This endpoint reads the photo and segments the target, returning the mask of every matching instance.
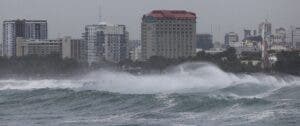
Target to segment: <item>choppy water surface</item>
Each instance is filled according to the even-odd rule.
[[[251,75],[226,73],[222,71],[215,66],[203,63],[190,63],[181,65],[164,74],[142,75],[138,76],[120,72],[103,71],[92,73],[84,77],[74,79],[62,80],[16,80],[12,79],[0,81],[0,126],[87,126],[110,125],[146,125],[155,126],[159,125],[166,126],[191,126],[195,125],[216,126],[292,126],[300,126],[300,78],[292,76],[273,76],[261,74],[257,74]]]

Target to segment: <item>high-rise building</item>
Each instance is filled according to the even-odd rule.
[[[271,44],[272,30],[272,24],[266,20],[264,21],[266,22],[262,22],[259,26],[258,31],[259,29],[259,34],[262,38],[261,47],[262,60],[262,64],[261,64],[263,69],[268,68],[270,67],[269,56],[268,51]]]
[[[197,34],[196,38],[197,44],[197,49],[209,50],[209,49],[213,48],[213,35],[209,34]]]
[[[89,64],[100,62],[105,60],[106,61],[117,63],[127,58],[128,58],[128,52],[127,48],[129,39],[128,37],[129,35],[126,29],[126,25],[109,25],[105,23],[101,23],[97,25],[88,25],[85,27],[84,40],[86,43],[85,51],[86,55],[86,59]]]
[[[8,20],[3,22],[3,39],[2,50],[3,54],[1,55],[9,57],[16,56],[16,38],[18,37],[22,37],[26,39],[38,39],[43,40],[48,38],[47,21],[45,20]]]
[[[238,47],[240,43],[239,41],[239,37],[237,33],[233,32],[228,32],[230,33],[226,33],[225,36],[225,44],[226,48],[231,47]]]
[[[63,38],[62,39],[62,58],[66,58],[77,59],[75,60],[80,61],[81,59],[81,52],[82,54],[81,46],[84,41],[82,40],[84,39],[72,39],[71,37],[67,36]]]
[[[85,53],[86,61],[90,64],[104,60],[103,54],[104,52],[104,37],[105,25],[89,25],[85,26],[85,33],[84,40],[86,44],[85,45]]]
[[[146,60],[154,56],[163,56],[161,57],[176,59],[176,58],[194,56],[196,53],[196,18],[197,18],[195,13],[182,10],[154,10],[148,14],[144,15],[142,19],[141,29],[142,51],[142,60]]]
[[[267,39],[267,37],[269,37],[272,33],[272,25],[269,21],[268,23],[268,20],[265,20],[265,22],[263,22],[260,24],[259,25],[258,31],[259,35],[262,35],[260,36],[264,39],[263,40]]]
[[[300,50],[300,27],[296,27],[298,28],[293,28],[292,31],[292,42],[294,49]]]

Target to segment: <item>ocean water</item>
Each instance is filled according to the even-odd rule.
[[[162,74],[140,75],[133,75],[128,73],[105,70],[100,70],[85,76],[56,80],[18,80],[12,79],[0,80],[0,126],[106,126],[196,126],[300,126],[300,78],[288,75],[282,75],[278,76],[261,74],[241,74],[227,73],[222,71],[216,66],[206,63],[187,63],[173,68]]]

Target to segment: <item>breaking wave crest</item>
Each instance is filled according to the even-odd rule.
[[[274,76],[262,74],[255,74],[251,75],[247,74],[238,74],[228,73],[224,72],[217,67],[213,65],[206,63],[185,63],[187,64],[180,65],[173,69],[167,72],[161,74],[139,75],[133,75],[129,73],[105,70],[101,70],[92,73],[86,76],[74,79],[62,80],[0,80],[0,90],[14,89],[21,90],[26,90],[48,88],[73,89],[94,90],[114,92],[120,93],[141,94],[169,93],[180,92],[187,92],[191,91],[195,92],[208,91],[212,89],[220,89],[228,87],[235,86],[242,87],[240,86],[250,84],[261,86],[274,87],[281,87],[291,85],[299,84],[299,78],[291,76]]]
[[[70,79],[58,80],[15,80],[13,79],[0,81],[0,121],[4,125],[16,125],[15,121],[23,122],[27,122],[28,126],[41,124],[62,125],[172,125],[215,125],[219,124],[226,125],[273,125],[277,124],[288,125],[296,125],[300,115],[300,81],[299,77],[286,75],[282,76],[275,76],[263,74],[237,74],[224,72],[217,67],[207,63],[186,63],[173,68],[162,74],[134,75],[128,73],[106,70],[100,70],[83,77]]]

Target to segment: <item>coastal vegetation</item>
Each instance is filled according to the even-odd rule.
[[[147,73],[150,71],[155,71],[162,72],[169,67],[178,65],[187,62],[208,62],[212,63],[216,65],[221,69],[227,72],[240,73],[255,73],[259,72],[272,73],[279,73],[295,75],[300,75],[300,52],[295,51],[287,52],[282,52],[276,53],[277,60],[278,61],[271,65],[271,68],[267,70],[261,69],[260,57],[260,53],[253,53],[247,52],[243,53],[239,56],[236,55],[236,51],[234,48],[230,48],[223,52],[213,54],[205,53],[204,51],[198,52],[196,56],[192,57],[175,59],[167,59],[163,57],[157,56],[152,56],[149,60],[141,62],[140,60],[135,62],[128,59],[120,62],[119,64],[109,63],[105,63],[88,65],[88,63],[82,62],[72,59],[61,59],[58,55],[53,55],[45,57],[32,56],[18,57],[7,58],[5,57],[0,57],[0,77],[24,76],[28,77],[33,76],[63,76],[82,75],[94,70],[110,67],[111,68],[121,70],[128,70],[128,68],[132,68],[142,73]]]

